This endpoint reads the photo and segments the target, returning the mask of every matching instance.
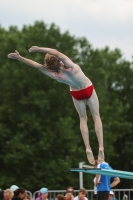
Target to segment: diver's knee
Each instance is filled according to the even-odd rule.
[[[80,121],[87,121],[88,119],[89,118],[85,115],[83,116],[78,116],[80,117]]]
[[[93,118],[94,122],[101,121],[101,118],[99,113],[91,116],[93,116]]]

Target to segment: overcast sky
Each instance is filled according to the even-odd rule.
[[[60,28],[61,32],[69,31],[71,35],[75,35],[77,37],[83,36],[87,38],[93,47],[94,48],[102,48],[108,45],[112,49],[117,48],[121,49],[124,58],[130,61],[132,60],[133,50],[133,0],[46,0],[0,0],[0,22],[1,26],[7,29],[9,26],[14,25],[18,26],[18,28],[22,28],[23,25],[33,25],[36,20],[43,20],[47,24],[51,24],[53,21]]]

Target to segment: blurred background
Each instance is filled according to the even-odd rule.
[[[107,162],[115,169],[128,171],[132,171],[133,167],[133,104],[133,64],[132,60],[133,50],[133,1],[131,0],[71,0],[22,0],[1,0],[0,3],[0,107],[0,168],[1,174],[0,183],[0,187],[4,189],[13,184],[19,185],[31,191],[35,191],[42,187],[47,187],[50,189],[63,189],[70,185],[77,189],[79,188],[79,174],[70,172],[70,167],[78,167],[79,162],[83,161],[88,164],[86,156],[85,149],[79,128],[79,117],[73,105],[68,86],[59,83],[51,79],[40,72],[18,61],[8,59],[7,54],[13,52],[16,48],[21,55],[28,58],[43,64],[45,54],[35,53],[30,55],[27,50],[34,45],[55,48],[64,53],[80,66],[84,72],[93,82],[99,98],[100,106],[100,112],[103,124],[104,132],[105,157]],[[91,145],[95,155],[97,155],[98,147],[96,135],[94,130],[93,121],[88,108],[87,111]],[[84,174],[84,187],[87,189],[92,189],[94,176]],[[133,188],[133,181],[124,179],[118,186],[118,188]]]

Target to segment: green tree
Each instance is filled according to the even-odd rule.
[[[131,67],[131,63],[123,59],[120,49],[116,49],[112,51],[107,47],[103,49],[93,49],[86,38],[77,38],[69,34],[69,32],[61,33],[59,28],[55,24],[47,25],[42,22],[35,22],[34,26],[25,26],[20,30],[11,26],[8,31],[0,27],[0,53],[1,57],[0,62],[0,77],[1,81],[0,88],[0,131],[1,135],[0,140],[1,149],[0,154],[1,165],[0,166],[1,173],[0,186],[4,189],[14,184],[24,187],[32,192],[40,188],[45,186],[51,189],[64,189],[69,185],[73,185],[77,190],[79,186],[79,174],[70,172],[70,167],[78,167],[78,163],[82,161],[88,162],[86,156],[85,149],[79,127],[79,118],[72,102],[68,86],[59,83],[51,79],[40,72],[18,61],[11,60],[7,58],[7,54],[17,49],[22,56],[32,59],[40,63],[44,62],[44,55],[37,53],[33,54],[29,54],[27,50],[34,45],[55,48],[64,53],[74,61],[79,64],[85,73],[93,82],[99,98],[100,104],[100,111],[103,124],[104,134],[104,141],[106,160],[116,169],[131,171],[133,164],[131,160],[132,150],[132,112],[133,102],[132,98],[133,82],[133,71]],[[91,146],[97,156],[98,146],[92,118],[89,109],[87,109]],[[87,189],[93,188],[93,175],[84,175],[84,184]],[[132,187],[131,182],[124,180],[120,186],[125,187]]]

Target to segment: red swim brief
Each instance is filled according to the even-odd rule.
[[[94,87],[95,86],[91,85],[86,88],[81,90],[75,91],[70,90],[71,95],[77,100],[82,100],[90,98],[92,94]]]

